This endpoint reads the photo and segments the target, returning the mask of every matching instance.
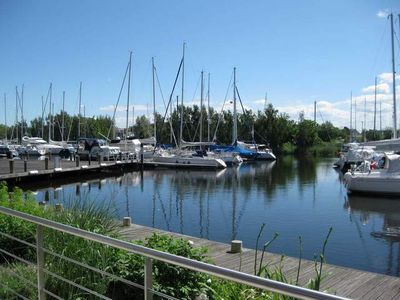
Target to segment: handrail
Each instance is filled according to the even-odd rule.
[[[0,213],[19,218],[30,222],[39,225],[69,234],[110,246],[145,256],[145,257],[172,264],[196,271],[205,273],[243,284],[277,293],[302,299],[342,300],[346,298],[321,292],[260,277],[221,267],[179,256],[152,249],[139,245],[94,233],[46,219],[10,209],[5,207],[0,206]]]

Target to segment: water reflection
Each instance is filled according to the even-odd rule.
[[[374,216],[378,215],[383,221],[380,227],[373,226],[369,236],[387,245],[386,274],[390,274],[398,276],[400,275],[400,198],[392,198],[388,199],[382,198],[369,197],[354,195],[348,195],[345,205],[349,209],[352,214],[358,215],[361,221],[365,225],[374,221]]]
[[[229,242],[233,239],[241,239],[246,247],[255,247],[258,232],[262,222],[267,224],[265,234],[262,238],[263,243],[276,232],[280,234],[279,239],[270,247],[271,251],[293,256],[298,256],[298,235],[302,236],[304,243],[303,257],[311,259],[319,249],[328,229],[332,226],[334,230],[327,250],[328,262],[340,265],[389,274],[398,274],[400,219],[400,201],[371,198],[347,197],[346,191],[341,182],[340,175],[332,167],[333,160],[321,160],[304,157],[300,159],[290,156],[279,159],[275,162],[247,163],[238,168],[230,168],[220,171],[154,170],[122,174],[118,173],[96,178],[78,178],[72,183],[63,182],[54,184],[50,187],[28,187],[32,190],[39,190],[37,200],[51,203],[67,202],[71,199],[102,201],[111,201],[116,210],[116,217],[121,218],[129,215],[134,223],[223,242]],[[63,187],[59,192],[54,190],[59,187]]]

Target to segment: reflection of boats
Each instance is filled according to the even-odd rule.
[[[368,164],[366,162],[362,171],[355,171],[347,172],[344,176],[345,185],[350,192],[389,195],[400,195],[400,155],[394,154],[385,154],[385,163],[383,169],[371,170]]]
[[[348,198],[347,204],[349,208],[352,212],[359,212],[365,214],[367,220],[369,214],[379,214],[384,217],[384,221],[382,231],[375,231],[371,232],[371,236],[378,238],[384,238],[393,241],[400,242],[400,202],[393,199],[381,199],[378,201],[373,197],[362,196],[356,195],[349,195]]]

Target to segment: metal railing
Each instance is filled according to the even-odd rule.
[[[31,215],[0,206],[0,213],[27,221],[37,225],[36,236],[36,245],[19,239],[2,232],[0,234],[8,238],[15,240],[28,246],[36,248],[37,258],[36,264],[25,260],[1,248],[0,252],[22,262],[32,266],[36,269],[37,275],[38,300],[45,299],[47,294],[57,299],[63,299],[45,289],[45,275],[52,276],[86,292],[102,299],[111,299],[107,297],[60,276],[45,269],[45,262],[44,257],[45,253],[50,254],[104,275],[120,281],[131,286],[144,289],[144,299],[152,299],[154,295],[158,295],[166,299],[176,299],[153,289],[153,275],[152,268],[153,260],[161,261],[170,264],[203,273],[268,291],[294,297],[300,299],[321,299],[332,300],[347,299],[338,296],[325,293],[256,276],[194,260],[159,251],[135,244],[90,232],[42,218]],[[43,234],[44,228],[48,228],[105,245],[128,251],[128,252],[141,255],[145,257],[144,270],[144,286],[138,284],[96,268],[64,256],[53,252],[45,248]],[[1,286],[9,291],[9,288],[0,283]],[[23,299],[27,299],[22,295],[17,295]],[[11,290],[10,292],[15,294],[17,292]],[[20,277],[17,273],[13,275]]]

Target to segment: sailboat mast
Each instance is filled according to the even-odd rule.
[[[234,144],[237,140],[237,115],[236,98],[236,67],[234,67],[234,82],[233,87],[234,91],[233,96],[233,133],[233,142]]]
[[[41,136],[43,140],[44,136],[44,97],[42,96],[41,100],[42,104],[42,108],[41,121]]]
[[[24,135],[24,117],[23,113],[24,99],[23,100],[24,94],[24,83],[22,86],[20,101],[21,113],[21,140]]]
[[[349,142],[352,142],[352,114],[353,116],[352,111],[352,102],[353,104],[352,96],[352,92],[351,90],[350,106],[350,125],[349,140],[350,138]]]
[[[394,37],[393,20],[393,16],[392,12],[389,16],[391,21],[391,36],[392,56],[392,67],[393,87],[393,139],[397,138],[397,114],[396,109],[397,111],[396,104],[396,92],[395,73],[395,63],[394,44]]]
[[[129,66],[128,81],[128,85],[127,100],[126,117],[126,126],[125,143],[125,151],[127,146],[126,140],[127,141],[129,125],[128,120],[129,122],[129,113],[130,95],[130,91],[131,73],[131,61],[132,53],[130,50],[129,62]]]
[[[316,124],[316,117],[317,103],[318,102],[314,101],[314,121]]]
[[[16,138],[18,142],[18,120],[19,122],[18,117],[18,89],[16,85],[16,126],[15,124],[16,128],[15,127],[16,131]]]
[[[199,132],[200,137],[199,139],[200,143],[202,142],[203,128],[203,100],[204,82],[204,73],[202,69],[201,74],[201,91],[200,108],[200,134]]]
[[[78,125],[77,134],[77,138],[79,138],[81,134],[81,104],[82,87],[82,82],[80,82],[79,95],[79,101],[78,118]]]
[[[154,130],[154,134],[153,134],[156,141],[157,141],[157,137],[156,122],[156,117],[155,100],[155,70],[154,61],[154,57],[152,57],[152,79],[153,97],[153,114]]]
[[[48,142],[50,142],[51,138],[51,133],[52,121],[51,112],[52,92],[52,83],[50,83],[50,95],[49,102],[50,100],[49,105],[49,118],[48,135]]]
[[[357,98],[355,98],[354,101],[354,128],[356,136],[355,138],[357,139]]]
[[[364,121],[363,126],[364,124],[363,128],[364,142],[366,142],[366,98],[365,96],[364,105]]]
[[[179,144],[179,148],[181,147],[181,143],[183,138],[183,123],[184,111],[183,107],[184,93],[184,68],[185,50],[185,43],[183,43],[183,47],[182,66],[182,75],[181,94],[181,111],[180,128],[180,132],[178,144]]]
[[[63,91],[63,95],[62,110],[62,122],[61,139],[63,143],[64,140],[64,135],[65,115],[64,110],[65,112],[65,91]]]
[[[6,93],[4,93],[4,110],[5,126],[5,140],[7,143],[7,115],[6,110],[7,112],[7,106]]]
[[[377,97],[377,77],[375,77],[375,86],[374,101],[374,134],[376,130],[376,113]]]
[[[210,125],[211,121],[210,116],[210,73],[208,73],[208,82],[207,99],[207,119],[208,129],[207,134],[208,142],[210,142]]]

